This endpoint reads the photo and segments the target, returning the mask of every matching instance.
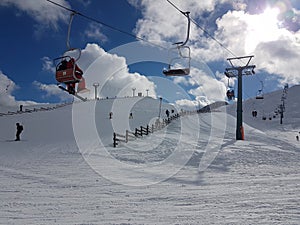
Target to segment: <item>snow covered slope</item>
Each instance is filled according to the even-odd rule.
[[[276,91],[271,93],[265,94],[263,100],[251,99],[248,100],[243,103],[243,117],[244,123],[249,125],[262,131],[267,135],[274,138],[281,139],[285,140],[290,143],[295,143],[296,135],[300,135],[300,102],[299,98],[300,94],[300,84],[287,89],[287,93],[285,95],[285,110],[283,120],[283,124],[280,124],[280,114],[276,115],[275,112],[283,102],[281,101],[283,90]],[[227,112],[232,115],[236,117],[236,105],[232,105],[227,107]],[[258,112],[258,116],[254,118],[251,113],[254,109]],[[261,120],[265,116],[267,120]]]
[[[251,126],[245,125],[246,141],[235,141],[235,117],[221,112],[206,113],[186,116],[174,121],[167,127],[148,136],[121,145],[116,148],[112,148],[112,131],[121,132],[154,122],[159,114],[159,100],[147,98],[106,99],[94,102],[77,103],[52,110],[4,116],[0,116],[0,224],[297,224],[300,220],[299,212],[300,194],[300,164],[299,143],[289,138],[285,133],[295,132],[300,126],[298,101],[294,102],[299,95],[298,87],[289,89],[285,125],[281,127],[276,120],[262,122],[260,118],[253,119],[246,116],[251,109],[244,108],[245,121]],[[21,142],[13,142],[16,122],[24,124],[24,131]],[[177,110],[168,104],[163,104],[160,116],[165,117],[165,109]],[[274,101],[268,102],[268,94],[265,98],[265,110],[272,109]],[[88,124],[94,123],[98,138],[94,138],[93,127]],[[235,112],[233,106],[227,106],[228,111]],[[78,139],[78,135],[85,137],[84,142]],[[129,112],[133,112],[133,119],[129,119]],[[112,110],[113,118],[109,120],[109,114]],[[279,138],[270,135],[278,132]],[[269,127],[264,124],[274,124]]]

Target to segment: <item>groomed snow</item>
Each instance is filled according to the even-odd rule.
[[[258,110],[272,111],[280,99],[281,91],[266,95],[263,103],[257,103],[257,99],[244,102],[245,141],[235,141],[235,105],[230,105],[212,113],[185,116],[173,121],[169,126],[148,136],[122,144],[116,148],[112,147],[112,130],[120,132],[153,122],[158,115],[159,101],[151,98],[139,98],[107,99],[74,104],[52,110],[2,116],[0,118],[0,224],[232,224],[300,224],[300,156],[299,152],[300,146],[295,137],[300,130],[300,108],[299,104],[300,86],[289,88],[286,104],[286,111],[283,125],[279,125],[279,118],[263,121],[260,116],[254,119],[250,116],[254,101]],[[22,123],[25,129],[21,137],[23,141],[13,142],[16,122]],[[100,140],[91,139],[91,131],[85,127],[92,117]],[[108,163],[112,158],[118,160],[124,167],[116,167]],[[165,117],[165,109],[173,109],[169,104],[163,104],[161,116]],[[84,113],[87,108],[95,109],[94,113],[88,114]],[[86,139],[81,142],[75,134],[82,134]],[[81,116],[83,124],[73,124]],[[108,114],[113,110],[113,119],[109,121]],[[133,112],[133,119],[128,119],[129,112]],[[6,112],[6,108],[1,108],[1,112]],[[104,163],[97,166],[97,162]],[[167,161],[175,155],[174,159]],[[180,164],[186,160],[185,165]]]

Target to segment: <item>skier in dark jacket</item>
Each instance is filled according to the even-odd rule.
[[[170,113],[168,109],[167,108],[166,113],[167,118],[169,118]]]
[[[16,137],[15,141],[20,141],[20,134],[21,134],[23,130],[23,126],[18,123],[16,123],[17,128]]]

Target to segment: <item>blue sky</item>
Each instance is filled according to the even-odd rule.
[[[190,11],[194,21],[207,31],[217,40],[222,43],[223,47],[201,30],[195,24],[191,24],[191,34],[188,44],[191,49],[192,61],[191,76],[182,78],[165,78],[161,71],[168,61],[168,50],[174,42],[185,40],[186,18],[165,0],[115,0],[111,1],[53,0],[58,3],[99,21],[137,36],[163,47],[148,46],[145,42],[136,43],[135,38],[89,20],[79,15],[74,16],[70,41],[71,46],[82,49],[82,55],[79,64],[87,74],[87,84],[91,90],[93,82],[100,82],[103,86],[102,97],[116,95],[131,96],[133,86],[144,94],[146,89],[150,89],[149,93],[154,96],[168,96],[169,101],[187,105],[204,104],[219,100],[224,100],[227,87],[227,80],[223,74],[225,68],[229,66],[225,58],[233,56],[224,47],[238,56],[255,55],[253,62],[257,67],[256,76],[244,77],[244,98],[254,97],[263,80],[265,93],[281,88],[286,83],[292,85],[299,84],[300,78],[298,71],[300,71],[299,59],[300,55],[300,7],[296,0],[259,0],[250,1],[242,0],[208,0],[204,2],[195,0],[181,1],[177,0],[171,1],[183,11]],[[3,32],[0,38],[1,51],[0,66],[0,104],[17,104],[28,101],[39,102],[57,102],[67,100],[71,97],[57,88],[53,70],[52,59],[62,55],[66,49],[66,40],[69,12],[44,0],[37,1],[3,0],[0,4],[0,22]],[[129,63],[134,55],[136,63]],[[184,66],[186,62],[182,60],[177,62]],[[232,80],[232,86],[236,88],[236,82]],[[168,79],[164,83],[161,79]],[[149,59],[157,62],[148,62]]]

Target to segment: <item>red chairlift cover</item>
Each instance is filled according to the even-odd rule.
[[[80,68],[78,67],[74,61],[70,60],[70,61],[63,60],[57,65],[56,70],[56,80],[60,83],[77,83],[81,80],[82,76],[82,72]]]

